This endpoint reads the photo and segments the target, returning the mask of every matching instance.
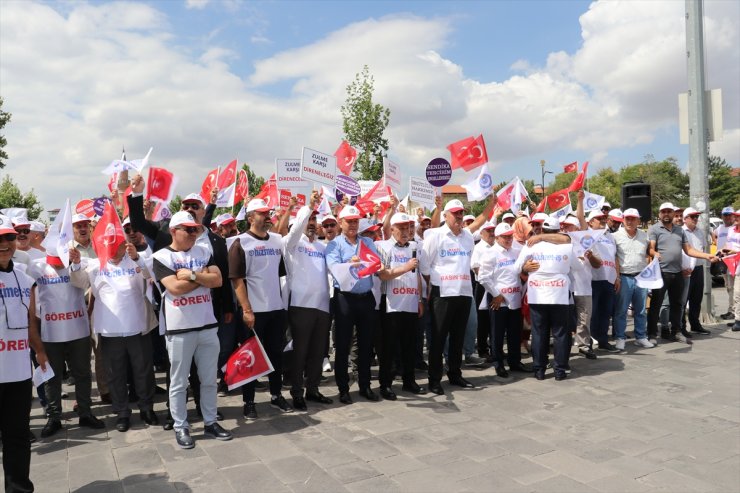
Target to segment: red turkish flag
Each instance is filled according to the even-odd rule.
[[[237,204],[246,198],[249,194],[248,173],[243,169],[238,172],[237,186],[235,193],[235,198],[234,203]]]
[[[551,211],[558,210],[570,203],[569,193],[568,189],[559,190],[561,191],[554,192],[547,196],[546,200],[547,204]]]
[[[129,212],[128,203],[127,197],[132,194],[132,188],[129,184],[129,186],[124,192],[122,201],[123,217],[127,217],[129,216]]]
[[[115,188],[116,188],[117,178],[118,177],[117,173],[113,173],[109,181],[107,186],[108,186],[110,192],[112,193]]]
[[[567,173],[576,172],[578,168],[577,163],[578,162],[573,162],[564,166],[564,173]]]
[[[237,162],[238,161],[234,160],[221,170],[219,174],[217,183],[219,190],[223,190],[235,183],[237,175]]]
[[[259,194],[254,198],[259,198],[263,199],[268,206],[272,208],[279,206],[279,194],[275,177],[274,173],[262,186]]]
[[[92,239],[93,247],[100,262],[100,268],[103,269],[106,265],[109,259],[114,257],[120,245],[126,242],[125,235],[122,228],[120,219],[114,207],[111,203],[106,201],[103,215],[93,231]]]
[[[574,180],[568,188],[568,192],[574,192],[579,190],[583,188],[585,181],[588,166],[589,162],[584,162],[582,172],[578,174]]]
[[[171,199],[174,191],[175,179],[174,174],[163,168],[150,167],[147,186],[147,199],[151,199],[163,202],[169,202]]]
[[[545,212],[545,206],[547,202],[547,197],[548,199],[547,195],[538,205],[534,213]]]
[[[202,185],[200,194],[206,204],[210,203],[211,198],[210,197],[211,192],[216,186],[219,173],[219,168],[215,168],[209,172],[203,182]]]
[[[391,190],[389,186],[384,186],[385,181],[383,175],[371,189],[362,197],[357,201],[372,201],[382,199],[387,197],[391,195]]]
[[[448,145],[447,148],[451,154],[451,169],[463,168],[465,171],[469,171],[488,162],[488,158],[484,140],[482,134],[475,138],[471,136]]]
[[[240,387],[264,375],[271,373],[274,369],[258,337],[254,335],[237,348],[227,361],[227,363],[222,367],[223,377],[230,390]]]
[[[362,278],[369,276],[380,270],[382,266],[380,257],[368,247],[364,241],[360,240],[360,246],[358,255],[364,267],[357,272],[358,276]]]
[[[357,157],[357,150],[352,147],[347,141],[343,140],[334,154],[337,159],[337,167],[343,174],[349,176],[352,170]]]
[[[728,274],[733,275],[737,271],[738,263],[740,263],[740,253],[727,256],[723,257],[722,260],[727,266]]]

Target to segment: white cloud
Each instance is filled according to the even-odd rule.
[[[253,73],[245,81],[233,73],[227,64],[240,54],[209,42],[205,51],[192,54],[176,44],[166,17],[154,8],[141,4],[76,5],[65,15],[44,4],[12,2],[4,5],[0,25],[0,74],[6,110],[14,114],[6,130],[10,157],[8,169],[25,189],[33,186],[48,208],[58,206],[68,195],[73,199],[104,193],[107,179],[99,172],[126,147],[130,157],[140,157],[153,145],[152,163],[172,169],[180,177],[179,193],[196,190],[207,170],[237,157],[267,176],[275,157],[298,157],[302,144],[332,152],[341,138],[341,108],[346,86],[367,63],[375,77],[375,100],[392,109],[388,138],[408,172],[418,174],[429,159],[447,154],[444,147],[456,139],[483,132],[495,164],[545,156],[555,151],[571,151],[608,166],[615,150],[646,143],[677,125],[676,94],[686,89],[683,2],[596,2],[581,17],[584,43],[576,53],[552,52],[543,68],[521,59],[511,67],[518,73],[505,80],[484,83],[467,78],[461,66],[441,55],[455,26],[448,19],[393,16],[353,23],[309,45],[278,53],[255,64]],[[725,88],[725,137],[711,149],[735,164],[740,157],[740,116],[737,87],[740,77],[738,19],[728,2],[707,2],[708,86]],[[292,83],[289,97],[265,96],[272,84]]]
[[[205,8],[208,4],[210,0],[185,0],[185,7],[188,9],[194,9],[201,10]]]

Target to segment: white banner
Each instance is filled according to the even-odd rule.
[[[411,201],[421,204],[428,209],[433,209],[435,206],[435,188],[423,177],[409,177],[409,194],[408,196]]]
[[[300,172],[300,178],[306,180],[333,188],[335,184],[335,180],[337,171],[335,156],[323,153],[319,151],[304,147],[302,153]]]
[[[360,197],[364,197],[377,183],[377,181],[371,180],[358,180],[358,184],[359,184],[361,188]]]
[[[395,195],[399,193],[401,189],[401,181],[402,177],[400,165],[394,162],[385,156],[383,160],[384,164],[384,172],[385,186],[390,186]]]
[[[276,181],[279,190],[289,190],[294,195],[298,193],[306,194],[312,190],[312,183],[301,178],[301,159],[288,159],[278,158],[275,160],[276,170]]]

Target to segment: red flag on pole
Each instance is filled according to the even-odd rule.
[[[574,192],[579,190],[583,188],[587,174],[588,162],[584,162],[582,172],[578,174],[574,180],[568,188],[568,192]]]
[[[150,167],[148,176],[147,191],[146,199],[151,199],[167,203],[171,200],[174,192],[175,178],[173,174],[167,170],[163,168]]]
[[[544,212],[545,212],[545,206],[547,202],[548,196],[546,196],[537,206],[535,212],[535,213]]]
[[[357,150],[352,147],[347,141],[343,140],[334,154],[337,159],[337,167],[343,174],[349,176],[352,170],[357,157]]]
[[[237,204],[246,198],[249,194],[248,173],[243,169],[239,171],[238,176],[234,203]]]
[[[728,274],[733,275],[737,272],[738,263],[740,263],[740,253],[735,254],[723,257],[722,260],[727,266]]]
[[[247,340],[240,346],[233,353],[222,368],[224,379],[230,390],[240,387],[264,375],[271,373],[274,369],[258,337],[255,335]]]
[[[275,177],[275,174],[272,174],[269,179],[265,182],[261,188],[259,194],[255,198],[262,198],[269,207],[274,208],[279,206],[279,193]]]
[[[551,211],[559,210],[564,207],[570,203],[570,199],[568,189],[564,189],[552,193],[547,196],[546,200],[547,204]]]
[[[219,168],[217,167],[210,171],[207,175],[202,184],[201,190],[200,194],[206,204],[210,203],[211,198],[210,197],[211,192],[217,184],[217,180],[219,175]]]
[[[373,187],[363,196],[357,202],[364,201],[372,201],[384,199],[391,195],[391,191],[390,187],[383,184],[385,183],[384,174]]]
[[[564,173],[578,172],[577,171],[578,167],[577,165],[577,161],[571,163],[564,166]]]
[[[369,248],[365,243],[366,242],[360,240],[360,246],[358,256],[363,264],[365,266],[357,273],[360,278],[369,276],[380,270],[382,266],[380,257]]]
[[[114,207],[110,202],[106,202],[103,214],[100,220],[93,231],[92,239],[93,247],[100,262],[101,269],[105,267],[109,259],[114,257],[120,245],[126,242],[126,238],[121,225],[120,219]]]
[[[471,136],[448,145],[447,148],[451,154],[451,169],[463,168],[465,171],[469,171],[488,162],[488,158],[484,140],[482,134],[475,138]]]

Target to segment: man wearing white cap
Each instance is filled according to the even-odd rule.
[[[181,448],[188,449],[194,447],[187,418],[187,387],[192,361],[196,363],[200,386],[200,407],[203,417],[205,434],[219,440],[230,440],[232,435],[217,423],[217,364],[220,348],[218,334],[218,322],[213,311],[212,292],[223,282],[219,268],[215,265],[213,256],[206,247],[195,244],[202,227],[188,211],[179,211],[173,215],[169,223],[169,232],[172,242],[169,246],[154,253],[154,271],[162,293],[160,320],[165,324],[167,345],[170,361],[169,409],[174,422],[176,442]]]
[[[487,250],[491,249],[495,242],[495,232],[496,224],[492,221],[486,221],[480,229],[480,240],[475,245],[471,259],[471,268],[475,276],[473,285],[476,316],[470,318],[475,318],[477,322],[477,333],[476,344],[479,358],[487,358],[490,362],[491,352],[489,341],[490,329],[491,325],[488,307],[484,300],[485,296],[485,289],[478,281],[478,273],[481,260]],[[483,361],[476,361],[470,357],[477,364],[483,363]],[[471,355],[466,354],[466,361],[468,360]]]
[[[375,308],[376,301],[373,295],[373,279],[369,276],[358,279],[350,291],[340,290],[338,281],[334,280],[335,300],[335,376],[339,392],[339,400],[344,404],[352,404],[352,399],[349,393],[349,381],[348,370],[350,346],[352,341],[353,330],[356,326],[358,353],[358,382],[361,396],[370,401],[379,401],[378,397],[371,389],[370,367],[374,332],[378,324],[378,316]],[[337,264],[360,262],[359,253],[362,243],[377,256],[377,250],[373,241],[358,234],[360,220],[362,216],[355,206],[344,206],[339,215],[343,232],[328,244],[325,252],[327,267]]]
[[[734,211],[733,207],[729,206],[722,209],[721,214],[722,224],[715,229],[712,233],[712,237],[713,241],[716,245],[716,251],[721,252],[725,247],[729,231],[734,229]],[[723,275],[725,288],[728,294],[728,309],[726,313],[719,315],[722,320],[730,320],[734,319],[734,274],[726,269]]]
[[[375,243],[385,268],[379,275],[382,282],[381,321],[382,339],[379,366],[380,393],[384,399],[396,400],[396,395],[392,389],[393,376],[392,367],[397,346],[400,348],[403,383],[402,390],[417,394],[422,394],[427,392],[415,382],[414,362],[417,319],[423,315],[424,308],[421,293],[421,279],[418,271],[417,244],[410,240],[413,236],[413,219],[408,214],[397,212],[390,218],[391,239]]]
[[[623,223],[623,214],[622,210],[617,208],[609,211],[607,217],[607,228],[611,234],[615,233],[619,230]]]
[[[631,207],[623,212],[623,221],[624,227],[618,230],[613,236],[616,243],[617,258],[620,266],[620,289],[617,295],[613,324],[617,347],[624,347],[626,336],[627,314],[628,309],[631,304],[634,320],[634,327],[635,345],[645,348],[654,348],[654,343],[648,340],[647,331],[647,316],[646,309],[647,289],[638,286],[636,282],[637,277],[648,264],[648,237],[646,233],[638,228],[640,217],[638,210]]]
[[[490,333],[492,358],[496,365],[496,372],[498,376],[505,378],[509,375],[504,365],[503,341],[505,336],[507,343],[507,361],[511,371],[526,372],[530,370],[521,363],[521,350],[522,316],[521,310],[522,296],[522,280],[515,266],[519,252],[513,249],[513,230],[509,224],[503,223],[495,227],[495,244],[482,255],[478,272],[479,281],[486,291],[485,304],[490,310]]]
[[[684,310],[685,312],[682,318],[682,324],[681,331],[684,336],[689,336],[693,333],[704,335],[709,335],[711,332],[703,327],[699,318],[702,304],[704,287],[704,268],[707,262],[702,259],[697,259],[691,271],[690,277],[685,279],[684,292],[684,298],[683,307],[688,303],[688,310]],[[707,249],[707,243],[701,231],[697,228],[700,214],[699,211],[692,207],[687,207],[683,212],[683,219],[684,223],[683,228],[690,244],[695,250],[704,251]],[[691,330],[690,334],[686,329],[686,315],[687,315]]]
[[[502,217],[502,222],[504,222],[512,226],[516,219],[516,217],[513,213],[509,212],[506,212]]]
[[[444,392],[441,382],[443,368],[442,357],[445,341],[449,334],[448,365],[448,378],[452,385],[467,388],[475,387],[472,383],[463,378],[461,371],[462,355],[466,324],[460,323],[470,317],[473,294],[470,271],[471,257],[474,246],[473,232],[484,223],[496,201],[491,199],[483,212],[467,227],[463,227],[464,206],[460,200],[454,199],[448,202],[443,209],[444,223],[441,227],[428,230],[425,235],[421,267],[421,272],[429,286],[429,299],[433,320],[432,338],[429,350],[429,391],[442,396]]]
[[[17,238],[17,250],[25,252],[28,254],[31,261],[45,258],[45,252],[31,246],[31,236],[32,232],[31,227],[31,222],[23,215],[12,219],[14,227],[18,235]]]
[[[269,231],[272,225],[269,219],[270,209],[262,199],[256,198],[249,201],[246,209],[247,219],[250,225],[248,231],[236,237],[229,250],[229,276],[239,305],[242,311],[242,318],[247,328],[252,330],[261,341],[275,371],[268,375],[271,398],[270,405],[284,413],[293,412],[292,408],[281,394],[283,370],[282,365],[283,349],[285,345],[286,315],[283,305],[280,282],[283,270],[282,259],[283,236]],[[243,407],[244,416],[249,420],[258,419],[254,400],[257,381],[251,381],[242,387]]]
[[[44,246],[43,248],[42,243],[45,237],[46,229],[46,225],[39,221],[31,221],[31,225],[30,228],[31,232],[29,236],[30,238],[30,243],[31,247],[39,250],[44,251]]]
[[[236,224],[236,219],[229,213],[224,213],[217,217],[216,222],[219,234],[224,238],[229,238],[235,236],[239,234]]]
[[[734,220],[734,227],[728,231],[727,239],[724,247],[722,251],[724,255],[740,254],[740,209],[733,212]],[[727,325],[732,327],[732,331],[740,331],[740,262],[738,262],[738,266],[733,274],[734,284],[734,323]]]
[[[682,311],[682,296],[684,280],[682,273],[682,251],[691,257],[707,259],[713,262],[719,261],[717,257],[700,251],[691,246],[684,230],[674,225],[675,207],[670,203],[662,203],[659,209],[659,222],[651,226],[648,231],[649,247],[649,253],[651,257],[659,259],[663,284],[662,288],[652,290],[650,309],[648,313],[648,338],[656,338],[660,306],[667,291],[669,300],[670,334],[662,334],[665,339],[691,344],[690,340],[680,333]]]

